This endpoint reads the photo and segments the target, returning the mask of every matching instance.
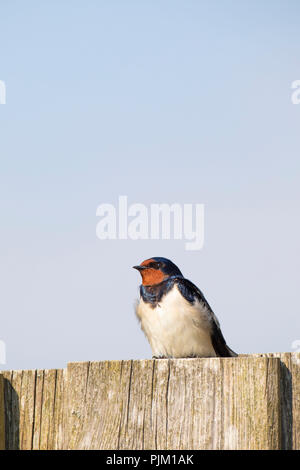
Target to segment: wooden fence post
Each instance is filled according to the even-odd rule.
[[[1,374],[0,375],[0,450],[4,450],[5,448],[5,415],[4,390],[4,380]]]
[[[64,419],[66,384],[65,380],[66,370],[25,370],[23,371],[8,371],[2,372],[4,380],[5,410],[6,436],[6,445],[7,449],[22,449],[26,450],[35,449],[43,450],[52,449],[62,449],[64,436],[67,431],[64,427]]]
[[[282,433],[282,449],[295,449],[300,450],[300,352],[295,352],[291,353],[278,353],[256,354],[245,357],[272,357],[280,359],[280,371],[281,379],[280,383],[281,393],[281,411]]]
[[[130,361],[114,361],[68,364],[68,385],[69,389],[68,402],[69,449],[281,449],[280,385],[280,360],[275,358],[227,358]]]
[[[113,361],[70,363],[66,369],[55,370],[3,371],[0,375],[0,448],[17,449],[207,449],[300,449],[300,353],[272,353],[241,356],[237,358],[225,358]]]

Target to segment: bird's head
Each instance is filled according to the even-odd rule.
[[[165,258],[159,257],[154,257],[144,261],[139,265],[132,267],[139,271],[142,277],[142,284],[145,286],[150,286],[161,283],[163,281],[172,276],[176,276],[177,275],[182,276],[182,274],[178,267],[171,261]]]

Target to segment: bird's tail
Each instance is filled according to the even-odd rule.
[[[228,356],[231,357],[238,357],[238,354],[235,352],[230,348],[226,345],[228,350]]]

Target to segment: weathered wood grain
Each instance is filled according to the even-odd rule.
[[[58,449],[63,448],[64,428],[65,394],[65,379],[66,371],[62,370],[38,370],[36,374],[36,387],[32,445],[32,449],[46,450],[51,449]]]
[[[247,357],[272,357],[280,359],[280,374],[281,378],[280,382],[281,412],[282,436],[282,449],[300,449],[300,352],[294,352],[292,353],[277,353],[255,354]]]
[[[5,423],[4,394],[4,380],[0,373],[0,450],[4,450],[5,448]]]
[[[25,450],[36,449],[55,449],[63,447],[63,427],[64,397],[64,377],[66,372],[62,370],[28,370],[24,371],[6,371],[2,373],[4,381],[5,411],[5,425],[6,449],[21,449]]]
[[[279,449],[281,445],[280,390],[280,360],[273,358],[248,358],[154,360],[140,361],[76,363],[68,365],[68,385],[70,392],[68,396],[68,422],[71,431],[67,448],[73,449]]]
[[[300,449],[300,353],[271,353],[240,356],[235,358],[183,359],[161,360],[113,361],[70,363],[65,370],[43,370],[7,371],[0,373],[0,448],[17,449],[224,449]]]
[[[293,449],[297,449],[300,450],[300,353],[291,353],[291,365],[292,387],[292,391],[293,413],[292,417],[293,425]]]

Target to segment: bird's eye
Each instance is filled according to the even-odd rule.
[[[161,263],[157,262],[151,262],[149,265],[150,268],[156,269],[160,269],[161,265]]]

